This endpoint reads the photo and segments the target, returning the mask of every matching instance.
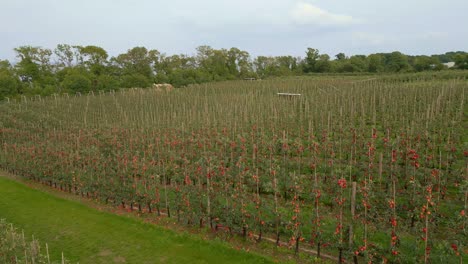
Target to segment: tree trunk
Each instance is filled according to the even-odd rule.
[[[321,248],[321,242],[318,242],[317,245],[317,258],[320,259],[321,255],[321,250],[320,252]]]
[[[262,228],[260,227],[258,238],[257,237],[257,242],[260,242],[262,239]]]
[[[300,237],[297,237],[296,240],[295,251],[295,255],[297,255],[299,251],[299,247]]]

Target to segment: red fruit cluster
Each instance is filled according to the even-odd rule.
[[[362,247],[358,247],[360,248],[354,252],[356,254],[354,255],[359,255],[360,253],[365,251],[366,250],[366,246],[360,246]]]
[[[338,184],[342,189],[343,187],[343,189],[347,187],[347,183],[346,179],[342,178],[338,180]]]
[[[408,155],[410,159],[411,161],[412,159],[411,165],[415,167],[415,168],[419,168],[420,166],[419,161],[418,163],[419,156],[416,152],[415,150],[411,149],[410,148]]]
[[[335,229],[335,235],[339,234],[342,228],[342,225],[338,223]]]
[[[392,246],[396,246],[396,245],[398,241],[398,236],[394,233],[396,232],[392,231],[391,240],[391,242]]]
[[[397,151],[396,150],[392,150],[392,163],[396,162],[397,158]]]
[[[341,205],[339,206],[343,205],[346,200],[346,198],[335,198],[335,202],[339,205]]]
[[[457,256],[461,255],[460,254],[460,252],[458,250],[458,246],[456,244],[452,243],[451,246],[451,247],[454,251]]]

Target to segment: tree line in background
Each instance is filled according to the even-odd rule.
[[[148,87],[155,83],[169,83],[177,87],[195,83],[251,78],[261,78],[311,74],[312,73],[380,73],[385,72],[394,73],[405,72],[436,71],[448,68],[442,63],[455,62],[454,69],[468,69],[468,53],[461,51],[429,56],[410,56],[397,52],[347,56],[343,53],[336,54],[334,60],[328,54],[320,54],[318,49],[307,48],[305,58],[289,56],[260,56],[252,58],[248,52],[234,47],[229,49],[215,49],[209,46],[198,46],[195,56],[183,55],[168,55],[157,50],[149,50],[144,47],[135,47],[115,57],[110,57],[106,50],[97,46],[74,46],[66,44],[60,44],[53,50],[41,47],[23,46],[14,49],[18,60],[14,65],[7,60],[0,60],[0,100],[20,96],[49,95],[55,93],[84,93],[92,91],[107,91],[119,88]]]

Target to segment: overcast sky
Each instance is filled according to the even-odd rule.
[[[315,48],[332,56],[340,52],[348,55],[381,52],[401,51],[407,54],[432,54],[458,50],[468,51],[468,0],[462,0],[257,0],[69,0],[0,0],[0,59],[14,59],[13,48],[23,45],[41,46],[54,49],[57,44],[63,43],[75,45],[96,45],[104,48],[112,55],[116,55],[136,46],[143,46],[170,54],[194,54],[196,46],[209,45],[215,48],[225,48],[236,47],[247,51],[254,55],[285,55],[304,56],[307,47]]]

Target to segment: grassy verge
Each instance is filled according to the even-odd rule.
[[[98,211],[80,203],[59,198],[47,193],[32,189],[12,180],[0,177],[0,218],[5,218],[19,228],[25,230],[25,234],[29,236],[34,235],[38,239],[48,243],[54,259],[60,259],[62,251],[71,262],[88,263],[270,263],[271,261],[263,257],[242,251],[237,251],[220,242],[206,241],[197,238],[189,234],[181,234],[150,224],[144,223],[135,219]]]

